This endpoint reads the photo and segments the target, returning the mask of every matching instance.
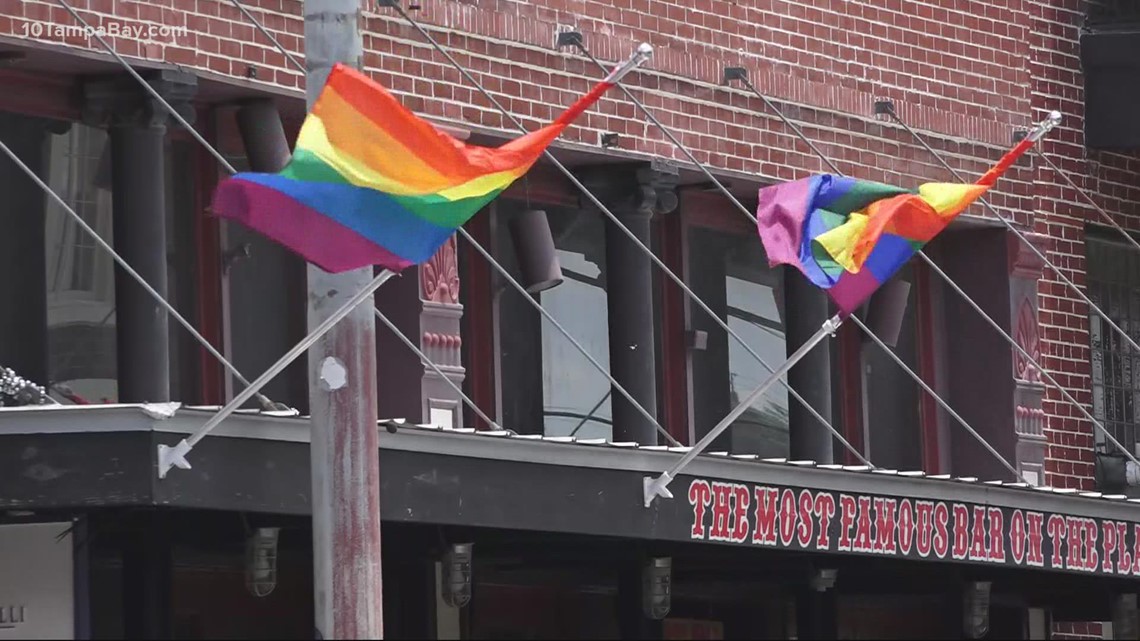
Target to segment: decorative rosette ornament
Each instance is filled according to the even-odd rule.
[[[0,407],[6,407],[49,404],[50,400],[44,388],[20,376],[12,369],[0,366]]]

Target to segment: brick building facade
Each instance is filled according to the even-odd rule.
[[[899,0],[735,3],[712,0],[677,2],[650,0],[521,2],[496,0],[492,3],[424,2],[414,14],[530,128],[547,119],[597,78],[593,65],[571,49],[553,49],[558,30],[579,29],[592,53],[604,60],[619,60],[639,41],[656,45],[653,63],[626,84],[701,160],[713,167],[782,181],[827,169],[754,95],[721,82],[725,66],[745,66],[757,88],[786,108],[808,136],[848,174],[899,184],[950,179],[946,171],[899,126],[877,120],[871,112],[875,99],[892,99],[897,113],[967,176],[981,172],[1010,143],[1012,130],[1026,127],[1048,110],[1060,109],[1066,120],[1041,147],[1126,228],[1135,228],[1140,200],[1140,157],[1085,150],[1083,139],[1083,88],[1077,38],[1087,9],[1081,0],[934,3]],[[147,43],[126,36],[108,38],[122,55],[178,65],[293,91],[303,86],[303,77],[231,3],[213,0],[181,1],[77,0],[73,5],[112,30],[127,25],[164,25],[175,28]],[[504,130],[503,116],[398,16],[375,7],[367,11],[364,66],[416,111],[444,122]],[[1038,159],[1024,162],[990,199],[1006,215],[1049,238],[1048,258],[1078,284],[1084,286],[1084,224],[1102,222],[1082,198]],[[1045,363],[1081,402],[1092,402],[1087,307],[1047,268],[1039,285],[1039,351]],[[1093,481],[1093,427],[1052,389],[1046,393],[1047,483],[1089,489]],[[594,147],[602,133],[619,133],[621,149],[643,157],[686,158],[622,96],[614,92],[565,135],[568,142]],[[37,39],[34,24],[75,25],[64,9],[47,1],[6,2],[0,34],[99,51],[99,43],[81,34],[42,31]],[[300,1],[262,0],[247,5],[284,46],[303,59]],[[989,216],[980,206],[971,213]]]

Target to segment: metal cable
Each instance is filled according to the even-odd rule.
[[[1015,468],[1003,457],[963,418],[868,327],[859,318],[854,317],[857,326],[870,337],[881,348],[954,418],[1007,468],[1020,480],[1019,475]],[[617,84],[629,98],[670,140],[679,149],[729,198],[732,203],[754,223],[758,220],[723,184],[705,165],[697,160],[694,154],[677,139],[674,134],[670,131],[622,84]],[[807,139],[799,128],[793,123],[769,100],[748,83],[767,105],[815,151],[819,157],[837,173],[842,173],[811,141]],[[593,62],[604,69],[604,65],[588,51],[580,40],[575,40],[574,45]]]
[[[522,286],[476,241],[461,227],[457,230],[474,247],[513,285],[522,293],[523,297],[544,316],[582,353],[635,408],[639,413],[653,424],[656,430],[675,446],[682,445],[662,427],[657,420],[618,383],[613,377],[575,338],[528,294]],[[272,39],[274,43],[294,65],[304,71],[304,67],[279,44],[276,39]],[[433,40],[428,36],[437,49],[444,53],[470,79],[470,75]],[[402,8],[397,7],[405,17],[427,35],[412,18],[405,13]],[[246,16],[256,22],[255,18],[246,11]],[[477,408],[472,409],[482,414]]]
[[[1107,438],[1123,451],[1125,455],[1139,466],[1140,461],[1117,441],[1062,385],[1023,348],[975,301],[940,267],[920,249],[917,255],[976,311],[1016,350],[1048,380],[1063,396],[1083,413],[1105,434]],[[776,107],[745,78],[740,79],[771,108],[810,146],[821,159],[839,175],[844,175],[830,159],[805,137],[801,130],[788,120],[780,110]]]
[[[863,322],[856,318],[856,324],[929,394],[943,407],[1009,469],[1018,477],[1016,470],[967,422],[880,339]],[[738,209],[754,223],[758,222],[756,218],[723,184],[704,164],[698,161],[693,153],[678,140],[674,134],[670,131],[620,82],[618,85],[632,102],[669,138],[672,143],[688,157],[691,162],[703,172]],[[837,174],[842,172],[809,140],[804,137],[802,131],[765,97],[757,92],[761,97],[780,117],[793,130],[820,156],[821,160],[833,167]],[[604,69],[604,65],[590,53],[581,41],[577,40],[573,44],[593,62]]]
[[[587,197],[595,207],[629,238],[676,284],[711,317],[763,364],[758,355],[675,274],[586,187],[548,150],[543,154],[567,179]],[[440,53],[483,95],[509,120],[524,134],[528,131],[517,118],[502,106],[496,98],[491,94],[445,49],[413,18],[398,3],[391,6],[418,31]],[[781,378],[781,383],[788,389],[791,395],[802,403],[814,417],[829,428],[833,435],[853,453],[860,461],[869,466],[875,467],[868,461],[804,399]],[[768,366],[768,372],[774,371]]]
[[[237,379],[248,388],[250,382],[172,306],[107,243],[68,206],[53,193],[53,195],[84,230],[93,237],[100,246],[110,253],[114,260],[129,274],[194,337],[201,346],[224,366]],[[221,154],[206,142],[195,129],[116,52],[97,30],[92,29],[89,23],[85,20],[64,0],[56,1],[82,24],[88,32],[93,34],[108,52],[157,100],[166,107],[175,118],[226,167],[233,173],[234,169]],[[289,409],[283,405],[275,403],[259,392],[255,397],[264,410],[272,411]],[[40,182],[37,176],[31,174],[36,181]]]
[[[1140,352],[1140,345],[1121,328],[1098,306],[1086,295],[1027,238],[1008,219],[1003,216],[984,198],[979,198],[980,202],[986,207],[989,212],[999,220],[1013,233],[1083,301],[1092,309],[1134,349]],[[925,148],[948,170],[958,179],[962,180],[960,173],[951,167],[940,154],[929,145],[917,132],[904,122],[891,107],[888,112],[895,122],[899,124],[909,133]]]
[[[999,214],[984,198],[980,198],[981,203],[1043,261],[1056,274],[1113,328],[1139,352],[1140,346],[1119,327],[1074,284],[1007,219]],[[1081,410],[1103,434],[1134,463],[1140,466],[1140,460],[1126,448],[1097,420],[1085,409],[1083,404],[1078,403],[1064,387],[1059,384],[1051,374],[1017,345],[1015,340],[1003,331],[1003,334],[1011,344],[1018,348],[1037,369],[1047,376],[1063,395]],[[892,106],[889,110],[889,114],[948,170],[961,181],[961,174],[953,169],[938,152],[931,147],[915,130],[901,120]],[[923,254],[919,252],[928,265],[933,265],[933,261]],[[935,268],[939,274],[948,279],[942,270]],[[955,284],[955,290],[961,292]],[[1094,203],[1098,210],[1104,212]]]

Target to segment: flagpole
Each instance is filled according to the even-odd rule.
[[[173,447],[162,445],[158,445],[158,476],[162,480],[171,468],[192,469],[185,457],[197,443],[241,406],[260,391],[263,387],[324,336],[339,322],[354,310],[360,304],[373,295],[377,289],[395,274],[385,269],[366,286],[325,320],[266,371],[212,417],[200,428],[188,438],[183,440]]]
[[[838,313],[823,323],[819,330],[811,337],[764,381],[711,430],[671,468],[656,478],[645,476],[643,482],[645,508],[649,507],[657,496],[670,499],[674,497],[668,489],[668,485],[678,473],[700,454],[705,449],[775,383],[822,341],[833,335],[846,318]]]

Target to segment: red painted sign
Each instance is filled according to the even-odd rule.
[[[696,479],[691,482],[687,494],[692,516],[690,535],[692,539],[787,549],[1024,566],[1103,575],[1140,576],[1140,523],[1120,522],[1019,509],[952,502],[819,491]]]

